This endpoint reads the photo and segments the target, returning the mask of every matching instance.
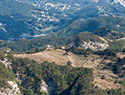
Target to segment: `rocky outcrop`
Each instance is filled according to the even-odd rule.
[[[11,64],[13,63],[9,62],[7,58],[4,58],[4,60],[0,60],[0,62],[4,64],[6,68],[9,67],[11,68]]]
[[[14,80],[14,82],[12,81],[8,81],[8,83],[10,86],[10,88],[1,88],[0,91],[0,95],[22,95],[20,89],[19,89],[17,84]]]
[[[85,49],[90,49],[94,51],[100,51],[98,50],[103,51],[109,47],[110,46],[106,43],[102,43],[96,42],[89,41],[91,42],[85,42],[79,46]]]
[[[118,4],[118,3],[125,7],[125,1],[123,0],[114,0],[114,3]]]
[[[46,81],[43,81],[41,82],[40,91],[48,94],[48,85],[44,82]]]
[[[46,94],[50,95],[56,87],[57,87],[55,82],[54,81],[50,81],[47,85],[46,82],[42,80],[40,88],[40,90],[42,93],[46,93]]]

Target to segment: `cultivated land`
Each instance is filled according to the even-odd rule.
[[[104,64],[100,64],[103,62],[107,63],[111,61],[112,60],[105,60],[101,58],[101,57],[97,55],[91,54],[87,57],[86,57],[83,55],[76,55],[70,52],[69,51],[67,55],[66,52],[66,51],[59,49],[56,50],[52,49],[48,49],[46,50],[41,52],[30,54],[16,54],[13,56],[20,58],[18,57],[24,58],[28,58],[32,60],[34,60],[38,62],[40,64],[45,61],[52,62],[54,62],[59,65],[67,65],[65,64],[69,61],[72,62],[72,66],[75,67],[79,67],[92,68],[93,70],[94,78],[94,82],[95,86],[97,86],[103,89],[116,89],[120,88],[125,89],[125,87],[122,85],[118,83],[115,83],[115,79],[121,80],[117,75],[112,73],[113,72],[109,70],[105,70],[102,68],[106,65]],[[125,56],[123,53],[118,53],[117,55],[121,56]],[[105,79],[100,78],[104,75],[105,77]]]

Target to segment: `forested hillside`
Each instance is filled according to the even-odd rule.
[[[6,89],[7,88],[9,87],[9,84],[7,84],[7,81],[15,81],[15,78],[17,83],[22,95],[49,95],[47,94],[54,95],[80,95],[84,94],[89,95],[124,95],[124,91],[122,89],[114,90],[103,90],[93,84],[94,77],[93,76],[93,70],[88,68],[75,68],[71,66],[68,62],[66,66],[61,66],[57,65],[54,63],[43,62],[42,64],[38,64],[38,63],[32,60],[20,58],[14,58],[13,56],[9,55],[5,57],[11,64],[6,67],[3,66],[8,63],[1,63],[0,64],[0,72],[3,72],[1,76],[0,74],[1,79],[2,79],[0,83],[2,88]],[[1,58],[5,55],[1,54]],[[3,67],[5,68],[4,70]],[[2,60],[4,59],[0,59]],[[10,67],[11,65],[11,69]],[[18,95],[17,93],[16,95]],[[14,76],[15,74],[15,77]]]

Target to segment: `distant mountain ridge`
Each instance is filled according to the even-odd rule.
[[[70,15],[76,17],[76,15],[74,13],[82,12],[80,14],[77,15],[81,15],[83,11],[84,12],[86,12],[91,15],[90,19],[91,17],[104,16],[112,16],[110,15],[115,16],[124,16],[125,12],[124,9],[125,11],[125,1],[123,0],[64,0],[66,1],[60,0],[43,0],[45,1],[41,0],[15,0],[17,1],[30,4],[36,7],[38,7],[50,12],[50,11],[55,13],[59,12],[62,13],[63,11],[63,16],[71,17],[70,16],[69,14],[72,14]],[[85,15],[87,19],[88,17],[89,19],[88,15]],[[94,14],[93,12],[94,10]]]
[[[109,16],[114,17],[124,17],[125,15],[125,7],[121,5],[124,5],[124,1],[122,0],[114,0],[76,0],[51,0],[3,0],[1,1],[0,2],[0,39],[3,40],[7,40],[11,41],[20,39],[25,38],[31,38],[44,36],[53,34],[60,30],[64,30],[65,28],[75,20],[80,19],[86,20],[91,19],[93,19],[104,16],[107,17]],[[121,31],[121,29],[120,27],[117,31]],[[121,27],[125,26],[123,25],[121,25]],[[63,31],[62,32],[61,34],[64,34]],[[122,30],[124,30],[124,28],[123,27]],[[106,22],[105,25],[107,24]],[[87,29],[82,29],[85,30]]]
[[[125,0],[114,0],[114,4],[115,2],[116,4],[119,3],[123,6],[125,7]]]
[[[89,3],[93,2],[100,3],[107,3],[114,4],[112,3],[119,4],[125,7],[125,1],[123,0],[69,0],[71,1],[67,0],[63,1],[64,0],[43,0],[45,1],[41,0],[15,0],[17,1],[24,2],[37,4],[38,3],[42,3],[40,4],[47,2],[54,3],[52,2],[56,3],[60,2],[61,3],[75,3],[73,2],[78,3]]]

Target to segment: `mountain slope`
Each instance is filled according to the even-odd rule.
[[[12,40],[16,38],[19,38],[22,34],[29,33],[33,33],[29,26],[25,23],[28,20],[30,20],[31,10],[32,9],[34,8],[29,5],[24,4],[16,2],[17,1],[9,0],[3,0],[5,1],[0,1],[0,24],[1,22],[0,27],[0,39],[9,40],[9,39]]]
[[[113,17],[117,16],[121,17],[122,15],[124,18],[125,10],[124,12],[125,7],[124,7],[119,4],[112,4],[107,0],[108,1],[88,0],[81,0],[75,1],[77,0],[72,0],[72,2],[69,2],[69,0],[64,1],[60,0],[57,1],[53,0],[42,1],[40,0],[16,0],[3,0],[5,1],[0,1],[0,34],[5,36],[0,36],[0,39],[12,41],[13,40],[15,40],[23,38],[31,38],[49,35],[53,34],[53,32],[57,32],[57,31],[65,29],[74,19],[84,19],[86,20],[96,18],[102,16],[113,16]],[[91,26],[93,27],[90,27],[90,31],[94,31],[96,27],[95,26]],[[121,32],[121,27],[120,30],[118,29],[114,29]],[[89,30],[87,29],[82,29],[85,30]],[[124,30],[122,27],[122,31]],[[104,23],[107,24],[108,22]]]
[[[62,30],[57,31],[57,34],[60,36],[69,36],[76,35],[80,32],[84,32],[86,31],[90,32],[94,32],[99,29],[102,28],[106,28],[119,32],[125,32],[125,27],[124,29],[125,25],[125,21],[124,17],[116,17],[108,16],[110,17],[106,16],[108,17],[100,17],[93,19],[86,20],[82,19],[77,19],[73,21],[72,22],[72,23],[68,25],[64,28],[60,29]]]
[[[5,59],[0,60],[3,63],[0,63],[0,72],[6,70],[6,73],[1,73],[0,76],[1,77],[1,75],[6,76],[1,78],[4,80],[4,81],[0,81],[0,85],[1,84],[5,86],[5,82],[9,81],[8,82],[8,86],[6,88],[2,88],[2,90],[0,86],[0,93],[4,94],[13,93],[13,95],[36,95],[34,94],[42,95],[40,94],[47,95],[66,95],[64,94],[73,95],[85,94],[88,95],[107,95],[108,93],[112,93],[112,95],[124,95],[124,87],[123,89],[124,83],[123,85],[124,80],[111,72],[110,69],[104,69],[103,67],[107,66],[112,67],[112,66],[102,63],[102,62],[106,61],[106,57],[103,61],[99,55],[92,54],[87,57],[79,55],[71,54],[73,53],[69,52],[69,55],[63,55],[62,53],[66,52],[63,50],[58,50],[52,50],[40,52],[36,54],[27,54],[27,56],[25,56],[30,58],[31,55],[34,55],[36,57],[40,55],[37,55],[46,52],[51,56],[51,53],[48,52],[53,52],[53,55],[56,55],[58,60],[59,56],[61,56],[62,56],[62,59],[68,56],[69,60],[73,59],[72,63],[68,61],[67,63],[61,63],[61,59],[58,64],[60,64],[65,65],[63,66],[57,65],[57,64],[53,63],[39,61],[40,65],[36,62],[32,60],[30,60],[26,58],[16,58],[11,55],[1,56]],[[111,56],[111,54],[109,60],[113,61],[113,58],[118,60],[119,61],[124,62],[124,59],[120,59],[114,56],[115,55]],[[17,78],[15,82],[13,82],[12,77],[10,81],[6,80],[6,77],[7,78],[9,76]],[[23,56],[25,54],[17,54],[18,56],[22,55]],[[79,61],[75,63],[75,62],[79,57]],[[8,69],[14,72],[8,72]],[[34,60],[38,61],[38,60],[40,60],[35,58]],[[8,88],[9,84],[12,87]],[[50,58],[52,62],[54,60]],[[81,62],[80,64],[80,60],[82,60]],[[121,65],[122,67],[122,63],[120,63]],[[56,63],[58,62],[55,60]],[[58,57],[57,54],[59,55]],[[12,63],[10,64],[7,63]],[[113,63],[116,64],[118,63]],[[7,90],[8,92],[5,91]]]

